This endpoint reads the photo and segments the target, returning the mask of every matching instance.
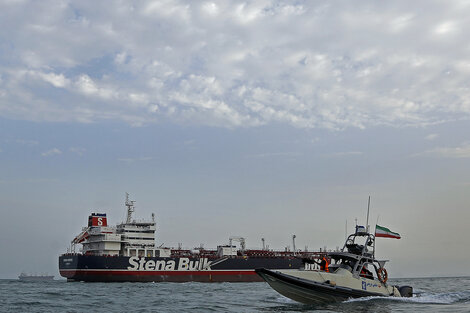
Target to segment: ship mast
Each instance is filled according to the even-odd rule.
[[[293,245],[293,253],[295,256],[296,251],[295,240],[296,236],[295,233],[292,237]]]
[[[130,201],[129,198],[129,193],[126,192],[126,200],[125,205],[126,205],[128,209],[127,211],[127,215],[126,224],[130,224],[131,223],[132,215],[133,211],[134,213],[134,205],[135,201]]]

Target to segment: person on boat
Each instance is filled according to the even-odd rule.
[[[367,265],[365,265],[361,270],[360,276],[365,278],[372,279],[373,279],[373,275],[372,272],[367,269]]]
[[[327,259],[325,258],[327,257],[323,257],[320,263],[320,270],[324,271],[329,272],[328,266],[329,268],[329,263]]]

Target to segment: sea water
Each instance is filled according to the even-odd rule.
[[[92,283],[56,281],[44,282],[23,282],[16,280],[0,280],[0,312],[7,312],[470,312],[470,277],[461,277],[457,278],[428,278],[400,279],[390,280],[391,284],[413,286],[415,294],[413,298],[391,298],[371,297],[347,300],[343,302],[319,305],[306,305],[297,303],[278,294],[265,283],[106,283]]]

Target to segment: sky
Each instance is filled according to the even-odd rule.
[[[467,31],[470,27],[470,1],[395,1],[391,2],[301,1],[56,1],[0,0],[0,235],[0,278],[14,278],[21,272],[58,274],[58,257],[81,230],[91,212],[106,212],[111,225],[125,220],[125,192],[136,202],[136,218],[148,218],[155,212],[157,223],[156,242],[165,246],[210,247],[228,243],[229,236],[244,236],[249,248],[261,248],[261,237],[272,249],[292,248],[292,235],[296,234],[296,248],[331,249],[343,246],[346,230],[351,232],[356,222],[365,225],[368,199],[371,195],[370,225],[379,224],[401,234],[402,239],[377,239],[377,257],[391,260],[387,267],[391,277],[469,276],[468,222],[470,218],[470,45]]]

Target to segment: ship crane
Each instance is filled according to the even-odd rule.
[[[245,238],[243,237],[237,237],[233,236],[229,238],[229,245],[232,246],[232,241],[238,241],[240,244],[241,250],[244,251],[245,251],[246,248],[245,243]]]

